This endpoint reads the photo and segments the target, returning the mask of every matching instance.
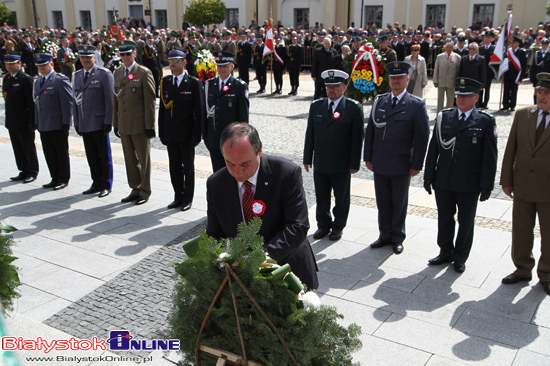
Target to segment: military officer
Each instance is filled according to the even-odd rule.
[[[155,81],[155,93],[158,98],[159,95],[158,93],[160,81],[160,76],[162,72],[162,67],[160,63],[160,60],[158,51],[154,45],[154,38],[150,33],[147,37],[145,46],[143,47],[141,61],[142,59],[142,65],[148,68],[151,72]]]
[[[278,34],[274,39],[276,44],[274,47],[274,53],[271,61],[272,63],[273,74],[276,86],[276,90],[271,94],[282,94],[283,80],[283,76],[284,68],[286,61],[286,51],[285,46],[281,43],[282,39]]]
[[[267,80],[266,75],[267,69],[267,65],[263,56],[264,49],[265,45],[263,42],[263,36],[257,34],[256,38],[257,42],[254,46],[253,57],[253,63],[255,70],[256,74],[256,78],[259,84],[260,88],[256,93],[265,93],[265,89]]]
[[[188,74],[193,72],[193,70],[194,66],[192,60],[193,55],[195,55],[197,51],[196,49],[197,47],[197,41],[196,36],[194,32],[190,31],[189,33],[188,31],[188,42],[185,48],[186,60],[187,60],[191,61],[186,65]]]
[[[35,180],[39,171],[39,166],[35,143],[35,123],[33,95],[33,78],[22,71],[22,66],[20,54],[14,51],[11,51],[4,56],[5,65],[8,72],[4,75],[2,85],[2,90],[5,101],[5,126],[8,130],[18,170],[20,171],[19,175],[9,178],[13,181],[21,181],[24,183],[29,183]]]
[[[537,90],[536,88],[538,83],[537,74],[541,72],[550,73],[550,53],[549,49],[550,41],[548,38],[543,38],[541,42],[541,49],[536,52],[533,58],[533,62],[531,67],[529,71],[529,77],[534,87],[534,104],[537,104],[536,92]]]
[[[346,89],[346,80],[350,77],[346,72],[332,69],[324,71],[321,75],[325,82],[328,98],[318,99],[312,103],[310,107],[304,147],[303,162],[306,172],[314,165],[314,180],[317,206],[316,217],[318,229],[312,236],[316,239],[320,239],[330,233],[329,240],[335,241],[340,239],[347,222],[350,205],[350,190],[351,174],[357,173],[360,168],[364,124],[363,119],[363,107],[357,102],[343,96]],[[335,198],[334,221],[330,212],[331,200],[332,190]]]
[[[193,202],[195,181],[194,170],[195,146],[200,143],[202,123],[206,112],[204,104],[204,94],[202,83],[196,78],[184,71],[186,62],[184,49],[175,49],[169,53],[168,60],[172,75],[165,76],[161,83],[161,104],[159,108],[159,137],[162,143],[167,146],[171,182],[174,190],[174,201],[168,205],[169,209],[181,207],[182,212],[190,209]]]
[[[35,80],[33,97],[35,104],[35,122],[39,131],[45,157],[51,176],[51,182],[43,185],[43,188],[51,188],[59,190],[67,187],[70,177],[70,167],[68,137],[72,119],[73,96],[69,79],[64,75],[55,72],[52,55],[46,54],[35,54],[35,61],[41,76]]]
[[[154,42],[153,44],[157,51],[159,56],[159,60],[161,68],[160,69],[160,76],[162,76],[162,68],[165,64],[166,56],[166,47],[164,41],[160,38],[160,34],[158,30],[156,30],[152,32]]]
[[[175,49],[175,47],[177,47],[181,48],[182,46],[179,40],[178,39],[178,34],[176,31],[172,30],[169,34],[169,40],[166,44],[166,52],[169,52]]]
[[[508,50],[509,55],[513,55],[515,59],[515,62],[510,62],[508,70],[504,74],[504,90],[501,110],[506,110],[515,111],[516,102],[517,102],[518,85],[522,83],[522,79],[527,75],[527,60],[526,51],[520,47],[522,40],[518,37],[514,37],[511,42],[511,46]]]
[[[427,153],[424,180],[424,186],[429,195],[434,189],[438,212],[438,235],[437,242],[440,248],[440,254],[427,262],[432,265],[438,265],[449,262],[454,262],[454,269],[460,273],[465,271],[465,263],[468,258],[473,241],[475,218],[478,198],[482,202],[489,198],[494,185],[497,161],[497,142],[495,118],[489,114],[478,110],[475,106],[479,98],[480,91],[483,87],[482,83],[473,79],[458,77],[456,81],[457,108],[445,109],[439,112]],[[455,241],[455,214],[458,210],[459,229]]]
[[[229,52],[235,54],[237,53],[237,48],[235,44],[235,42],[233,42],[231,38],[232,34],[230,31],[225,31],[222,33],[221,40],[219,44],[220,48],[222,49],[215,49],[213,50],[214,52],[219,51],[224,51]]]
[[[82,45],[77,47],[78,52],[83,68],[73,75],[74,110],[73,111],[75,130],[82,136],[92,180],[92,186],[83,192],[84,195],[98,193],[100,197],[105,197],[111,192],[113,179],[113,170],[109,134],[112,128],[113,112],[113,99],[114,81],[112,73],[108,70],[95,64],[95,47],[91,45]]]
[[[287,50],[286,67],[289,73],[289,77],[291,86],[291,90],[287,95],[297,95],[297,91],[299,86],[299,76],[302,63],[303,55],[303,47],[298,42],[298,35],[292,35],[292,44],[287,46]]]
[[[135,61],[136,55],[136,42],[129,40],[123,40],[116,43],[119,50],[123,65],[114,71],[114,85],[115,99],[113,107],[113,126],[115,135],[121,139],[125,161],[128,183],[132,190],[129,196],[122,199],[122,203],[134,202],[137,206],[146,203],[151,193],[151,185],[150,181],[151,171],[150,148],[150,139],[155,137],[155,110],[156,104],[154,79],[152,73],[146,67],[138,65]]]
[[[374,171],[374,180],[376,199],[378,211],[379,238],[371,244],[371,248],[379,248],[387,244],[392,244],[394,253],[399,255],[403,250],[403,242],[406,236],[405,227],[410,179],[419,173],[423,164],[429,137],[429,124],[425,101],[407,92],[406,88],[409,78],[410,63],[402,62],[390,62],[387,67],[391,92],[379,95],[375,98],[365,134],[364,160],[368,169]]]
[[[246,32],[240,32],[241,41],[237,43],[237,62],[239,74],[239,78],[248,85],[249,83],[249,65],[251,60],[252,54],[252,45],[248,41]]]
[[[495,47],[492,43],[494,33],[490,31],[485,31],[483,38],[483,43],[479,47],[479,54],[484,57],[486,71],[485,72],[485,80],[481,82],[484,84],[485,88],[480,91],[480,109],[487,109],[490,96],[491,83],[495,76],[493,71],[489,64],[491,57],[494,52]]]
[[[213,54],[216,60],[218,77],[208,80],[205,84],[206,106],[207,117],[204,124],[202,133],[205,144],[209,150],[214,173],[225,166],[225,161],[221,152],[220,143],[221,133],[226,126],[234,122],[249,122],[249,110],[248,85],[243,81],[235,78],[230,74],[234,66],[233,61],[235,55],[224,51],[220,51]]]

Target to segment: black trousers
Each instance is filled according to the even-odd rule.
[[[195,181],[194,161],[195,155],[195,149],[192,143],[167,142],[167,148],[169,159],[169,166],[171,182],[175,193],[174,200],[186,203],[192,203],[194,195]]]
[[[113,169],[109,135],[104,135],[103,130],[88,132],[82,134],[87,159],[90,170],[92,181],[92,187],[100,189],[111,189],[113,180]]]
[[[379,239],[384,242],[403,243],[406,237],[405,222],[407,211],[410,180],[410,175],[397,175],[393,176],[374,173],[374,180],[376,201],[378,209]]]
[[[213,172],[215,172],[221,169],[226,166],[224,157],[220,149],[213,148],[207,147],[209,151],[211,159],[212,164]]]
[[[52,131],[48,131],[40,132],[40,136],[43,147],[43,150],[52,181],[57,184],[68,183],[70,178],[70,163],[69,156],[68,135],[61,130],[56,130]]]
[[[314,182],[316,198],[316,217],[318,228],[321,229],[332,228],[338,230],[343,230],[346,225],[350,207],[350,189],[351,175],[349,171],[340,173],[323,173],[314,168]],[[334,216],[334,221],[330,212],[331,204],[331,194],[333,190],[335,201],[335,205],[332,212]]]
[[[260,65],[256,66],[256,77],[261,89],[265,89],[267,79],[266,74],[267,72],[267,68],[265,64]]]
[[[280,88],[282,89],[283,81],[283,73],[284,69],[279,67],[273,68],[273,73],[275,84],[277,89]],[[271,61],[274,62],[278,63],[278,61],[276,60]]]
[[[480,91],[479,101],[481,102],[481,106],[487,109],[490,96],[490,90],[492,81],[492,77],[487,77],[485,81],[485,89]]]
[[[239,74],[239,78],[243,81],[247,83],[247,86],[249,83],[249,69],[248,64],[244,65],[240,65],[239,63],[238,68]]]
[[[34,142],[35,138],[35,131],[30,131],[26,128],[21,128],[19,129],[9,129],[9,134],[13,149],[17,167],[18,169],[24,177],[37,177],[39,170],[39,165],[37,156],[36,147]]]
[[[315,91],[314,98],[315,100],[321,98],[327,97],[325,85],[324,80],[320,76],[316,78],[315,83]]]
[[[467,193],[446,190],[435,187],[435,195],[438,212],[438,233],[437,242],[440,248],[440,253],[443,257],[452,258],[454,262],[465,263],[469,256],[473,240],[475,221],[479,192]],[[454,239],[456,222],[454,216],[459,208],[457,217],[459,225],[456,240]]]
[[[299,77],[300,69],[298,68],[289,68],[288,70],[291,87],[299,88]]]
[[[503,103],[502,101],[503,107],[504,108],[506,108],[515,109],[516,105],[517,96],[518,90],[518,84],[516,84],[514,80],[511,80],[505,77],[504,80]]]

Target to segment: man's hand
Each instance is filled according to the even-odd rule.
[[[62,130],[65,135],[68,135],[69,133],[70,125],[66,124],[63,124],[62,126]]]
[[[372,171],[372,162],[368,161],[370,162],[365,162],[365,164],[367,168],[368,169]]]
[[[434,189],[434,184],[432,180],[424,180],[424,188],[430,196],[432,193],[432,189]]]
[[[103,127],[103,132],[105,136],[109,134],[112,128],[112,126],[107,124],[104,124]]]
[[[350,169],[350,173],[353,174],[357,173],[359,170],[360,169]]]
[[[410,176],[413,177],[419,174],[420,170],[410,169]]]
[[[311,164],[304,164],[304,169],[305,167],[306,172],[309,172],[309,169],[313,167],[312,166]]]
[[[121,138],[121,136],[117,127],[114,127],[114,132],[115,136],[118,136],[116,137]]]
[[[502,186],[502,189],[505,194],[511,198],[513,198],[513,186]]]
[[[147,138],[150,139],[155,137],[155,130],[153,129],[145,129],[145,133]]]
[[[480,193],[480,199],[479,197],[480,202],[483,202],[489,199],[491,194],[491,190],[486,189],[482,189]]]

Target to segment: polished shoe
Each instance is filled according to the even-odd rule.
[[[527,282],[531,280],[533,278],[531,277],[522,277],[518,276],[513,273],[503,278],[501,281],[504,284],[515,284],[519,282],[525,281]]]
[[[290,91],[287,95],[291,96],[294,95],[294,91]]]
[[[277,94],[281,95],[282,94],[282,90],[278,90],[277,93]]]
[[[550,281],[540,281],[540,283],[543,287],[546,294],[550,295]]]
[[[376,240],[376,241],[370,244],[370,247],[373,248],[380,248],[386,245],[391,244],[391,242],[385,242],[379,239]]]
[[[501,111],[507,111],[508,109],[509,108],[504,108],[504,107],[499,110]]]
[[[147,202],[148,202],[148,198],[147,198],[143,196],[137,196],[135,203],[135,205],[141,205]]]
[[[57,183],[53,181],[50,181],[52,182],[42,185],[43,188],[52,188],[58,185],[57,184]]]
[[[111,192],[112,191],[108,189],[104,189],[100,191],[98,197],[101,198],[108,196]]]
[[[30,176],[26,177],[23,181],[24,184],[29,183],[30,183],[36,180],[36,176]]]
[[[428,260],[428,264],[431,265],[439,265],[452,262],[452,259],[450,258],[444,257],[440,255],[439,255],[434,258]]]
[[[183,205],[182,203],[181,211],[186,211],[191,209],[192,205],[191,203],[184,203]]]
[[[60,190],[66,188],[68,185],[68,183],[61,183],[57,185],[52,189],[56,190]]]
[[[25,177],[23,173],[20,173],[18,176],[10,177],[10,180],[15,181],[20,181],[25,179]]]
[[[454,270],[459,273],[463,273],[465,271],[466,267],[464,263],[455,262],[454,265]]]
[[[139,196],[138,195],[130,194],[130,195],[122,199],[121,200],[122,203],[127,203],[132,202],[138,199]]]
[[[93,187],[93,186],[88,189],[82,192],[83,195],[85,195],[97,193],[101,191],[101,189],[96,187]]]
[[[513,111],[511,112],[515,111],[515,108],[510,108],[510,111]]]
[[[320,228],[313,234],[313,238],[316,240],[322,239],[324,237],[328,234],[330,233],[330,228]]]
[[[332,241],[337,241],[341,239],[342,238],[343,230],[333,229],[330,234],[329,236],[329,240]]]
[[[274,95],[272,94],[278,94],[279,92],[279,90],[277,89],[270,94]]]
[[[400,254],[402,253],[404,248],[403,247],[402,243],[393,243],[393,252],[396,254]]]
[[[180,200],[174,200],[174,201],[170,203],[167,207],[168,209],[172,209],[180,207],[182,205],[182,201]]]
[[[262,89],[260,89],[255,93],[261,94],[259,93],[263,93],[266,91]]]

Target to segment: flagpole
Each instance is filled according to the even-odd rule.
[[[504,73],[501,77],[501,85],[500,83],[501,87],[500,91],[499,106],[499,111],[502,107],[503,91],[503,85],[504,77]]]
[[[270,76],[271,74],[270,83],[270,93],[273,93],[273,87],[272,89],[273,81],[273,56],[271,53],[270,58]]]

